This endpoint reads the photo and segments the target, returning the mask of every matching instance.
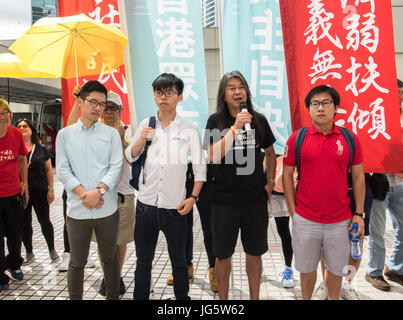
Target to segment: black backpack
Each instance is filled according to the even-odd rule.
[[[148,148],[152,142],[152,140],[147,140],[147,141],[144,147],[144,150],[137,160],[132,163],[132,178],[129,182],[132,187],[136,190],[138,191],[139,189],[139,178],[141,171],[144,167],[145,161],[147,156],[147,152]],[[154,128],[156,123],[156,119],[154,116],[149,118],[149,127]],[[143,173],[143,184],[146,184],[145,183],[144,172]]]

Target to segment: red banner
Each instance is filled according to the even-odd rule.
[[[403,149],[400,119],[394,47],[391,2],[386,0],[346,0],[334,1],[312,0],[299,1],[291,0],[280,0],[280,5],[289,90],[291,118],[293,130],[312,123],[304,101],[305,96],[313,87],[324,84],[332,86],[340,93],[341,101],[335,123],[346,127],[357,134],[363,147],[365,172],[403,172]]]
[[[58,0],[58,14],[62,17],[83,13],[96,20],[106,24],[110,24],[115,26],[120,27],[120,21],[118,7],[118,0],[88,0],[84,1],[80,0]],[[129,109],[127,85],[124,64],[110,74],[78,77],[80,87],[86,82],[90,80],[97,80],[104,84],[108,91],[112,91],[120,95],[123,104],[123,108],[121,116],[121,120],[126,124],[130,124],[130,114]],[[72,94],[73,89],[76,84],[76,79],[62,79],[62,113],[65,126],[66,125],[74,101]]]

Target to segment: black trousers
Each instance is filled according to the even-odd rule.
[[[22,212],[17,203],[16,196],[12,196],[8,197],[0,198],[0,285],[4,285],[9,281],[9,277],[4,273],[8,269],[15,270],[21,267],[23,260],[21,256],[22,232]],[[5,257],[5,244],[4,240],[5,236],[7,240],[8,255]]]
[[[42,233],[44,235],[49,251],[54,249],[54,229],[52,224],[50,220],[50,214],[49,205],[47,201],[47,190],[43,189],[29,188],[29,201],[27,207],[23,213],[23,243],[27,252],[31,253],[33,251],[32,240],[33,235],[32,220],[32,208],[34,208],[38,221],[41,227]]]
[[[67,214],[67,194],[66,190],[63,190],[62,198],[63,202],[63,208],[64,226],[63,234],[64,244],[64,252],[70,253],[70,246],[69,239],[68,235],[66,222]]]
[[[291,267],[293,255],[292,242],[292,240],[289,227],[289,217],[275,217],[275,220],[278,233],[281,239],[283,254],[285,261],[285,265],[289,267]]]

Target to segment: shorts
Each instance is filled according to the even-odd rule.
[[[130,243],[134,241],[134,228],[135,220],[134,195],[125,195],[119,194],[118,199],[119,224],[117,240],[117,245],[124,245]],[[96,242],[95,232],[93,232],[91,241]]]
[[[241,240],[245,253],[254,256],[262,256],[268,249],[268,241],[267,237],[268,221],[267,200],[263,199],[254,203],[244,206],[233,207],[226,205],[214,204],[212,210],[213,247],[213,252],[216,257],[222,259],[227,259],[233,255],[237,243],[239,228],[241,231]]]
[[[351,222],[351,219],[336,223],[330,224],[325,224],[313,222],[306,219],[294,212],[292,223],[292,246],[295,259],[295,269],[302,273],[309,273],[317,270],[321,255],[321,249],[323,246],[323,254],[326,269],[337,276],[344,276],[343,270],[347,266],[350,253],[350,244],[348,228]]]

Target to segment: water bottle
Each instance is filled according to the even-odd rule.
[[[361,236],[359,235],[356,237],[353,236],[358,232],[358,224],[356,223],[354,223],[351,231],[350,231],[351,251],[351,255],[353,259],[361,259],[362,255],[362,250],[359,238]]]

